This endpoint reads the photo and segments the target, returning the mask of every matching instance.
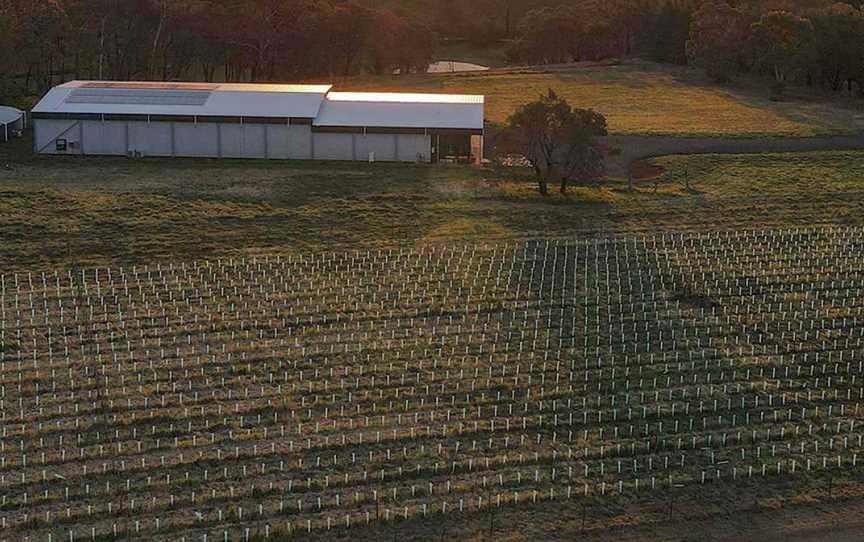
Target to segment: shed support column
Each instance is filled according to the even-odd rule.
[[[398,162],[399,160],[400,162],[399,153],[399,136],[398,134],[394,134],[394,160]]]
[[[309,134],[310,138],[310,159],[314,159],[315,157],[315,145],[314,134],[310,128]]]
[[[175,141],[176,137],[175,132],[175,123],[171,121],[170,126],[170,133],[171,153],[171,157],[176,157]]]
[[[4,129],[4,141],[8,141],[9,140],[8,129],[8,124],[5,124],[3,125]]]
[[[130,142],[129,133],[129,124],[128,122],[124,122],[124,140],[125,154],[128,156],[130,150],[129,147],[129,140]]]
[[[269,152],[269,148],[270,126],[268,125],[264,125],[264,159],[270,159]]]
[[[222,146],[222,124],[217,122],[217,157],[221,159],[223,155]],[[241,147],[242,145],[242,125],[241,127]],[[242,149],[241,152],[242,154]]]
[[[357,159],[357,134],[352,133],[351,135],[352,155],[352,160],[356,161]]]
[[[79,128],[79,152],[82,156],[85,154],[84,141],[84,120],[78,122]]]

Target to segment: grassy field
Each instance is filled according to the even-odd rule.
[[[864,225],[864,151],[780,154],[667,156],[653,161],[658,177],[639,181],[633,193],[620,178],[541,198],[525,171],[436,165],[159,159],[29,157],[26,139],[0,148],[0,259],[4,333],[0,338],[0,380],[9,390],[10,439],[26,443],[6,454],[3,517],[14,537],[88,537],[91,525],[106,541],[115,523],[123,536],[143,538],[207,532],[215,541],[223,528],[251,525],[254,532],[315,524],[309,540],[694,540],[723,540],[716,529],[754,539],[753,523],[763,524],[763,540],[778,540],[794,522],[828,533],[813,505],[839,515],[862,507],[862,469],[849,466],[860,438],[851,428],[860,346],[859,240],[833,236],[701,237],[693,244],[669,241],[668,251],[570,241],[538,255],[533,242],[473,248],[465,242],[548,236],[733,230],[820,225]],[[591,395],[600,409],[624,408],[622,391],[644,387],[640,400],[663,422],[645,435],[669,432],[685,407],[695,412],[714,399],[713,428],[685,431],[686,468],[676,468],[681,444],[677,434],[629,455],[607,456],[616,444],[648,445],[622,422],[591,422],[595,434],[549,429],[551,411]],[[466,432],[415,440],[416,416],[422,420],[440,396],[457,404]],[[98,400],[75,399],[77,374],[92,359],[103,359]],[[521,394],[508,442],[488,427],[490,409],[504,409],[513,390]],[[299,254],[292,263],[187,265],[191,260]],[[646,490],[651,470],[670,457],[680,489]],[[308,256],[312,252],[408,246],[395,260],[374,251],[358,257]],[[730,482],[730,469],[781,465],[785,475]],[[363,528],[364,514],[375,516],[374,487],[391,517],[410,507],[410,517]],[[69,274],[51,275],[51,268],[127,265],[124,274]],[[815,437],[807,434],[805,418],[778,404],[781,392],[818,419]],[[570,362],[569,389],[552,382],[563,373],[545,360]],[[515,383],[491,371],[502,364],[522,364]],[[49,271],[48,282],[15,279],[13,271]],[[591,482],[589,498],[564,500],[565,490]],[[591,476],[583,480],[584,457],[564,459],[570,447],[590,455]],[[807,458],[817,461],[816,472],[790,476],[791,459],[802,469]],[[473,463],[439,475],[439,459]],[[204,354],[221,351],[256,363],[225,362]],[[505,502],[493,515],[479,503],[495,495]],[[783,370],[809,365],[820,372],[784,377]],[[743,439],[733,440],[747,410],[753,417]],[[328,520],[343,521],[350,512],[353,528],[329,530]],[[619,372],[596,371],[587,364],[600,358]],[[817,468],[842,453],[842,470]],[[694,360],[700,365],[667,363],[666,356]],[[469,502],[466,514],[453,513],[460,497]],[[275,437],[285,419],[292,440]],[[346,398],[334,395],[346,383],[356,390]],[[540,429],[521,427],[528,411]],[[385,444],[372,444],[376,430],[384,434]],[[374,424],[386,413],[386,432]],[[437,389],[456,384],[452,397]]]
[[[785,479],[736,484],[720,489],[714,486],[695,492],[691,489],[679,490],[672,501],[672,515],[670,520],[668,499],[655,500],[611,497],[604,504],[562,501],[554,506],[511,506],[495,513],[491,521],[488,514],[464,514],[446,522],[433,518],[417,518],[364,528],[322,533],[306,538],[315,541],[367,541],[390,540],[396,534],[401,541],[454,540],[477,542],[493,540],[512,542],[546,541],[551,542],[587,541],[594,542],[731,542],[859,542],[862,525],[859,514],[864,511],[863,486],[853,477],[834,480],[830,492],[827,480],[815,481]]]
[[[400,165],[377,164],[373,166],[334,163],[149,159],[137,161],[120,158],[57,159],[43,158],[13,161],[0,171],[0,263],[5,269],[37,266],[145,262],[182,255],[191,258],[273,252],[309,251],[468,239],[512,238],[525,236],[719,229],[816,224],[864,224],[864,189],[860,181],[864,166],[864,152],[821,152],[773,155],[708,155],[662,158],[657,162],[666,168],[658,183],[643,180],[631,194],[623,181],[611,179],[601,188],[576,187],[566,195],[538,196],[532,181],[516,172],[455,166]],[[0,154],[0,165],[10,157]]]
[[[26,274],[0,273],[0,374],[7,445],[0,468],[0,524],[9,540],[247,540],[288,533],[278,540],[505,540],[574,539],[582,528],[607,537],[626,527],[669,534],[670,519],[702,520],[700,539],[718,529],[706,519],[744,514],[808,505],[842,507],[841,499],[860,505],[864,491],[864,436],[861,432],[864,360],[861,228],[796,229],[618,238],[606,241],[548,239],[254,258],[190,262],[186,256],[147,265]],[[751,530],[734,539],[760,539]]]
[[[553,69],[503,69],[482,73],[357,79],[336,84],[341,89],[384,90],[403,90],[484,94],[487,98],[487,119],[502,123],[520,104],[552,88],[576,106],[598,110],[607,116],[611,132],[622,134],[646,134],[752,136],[768,135],[803,136],[860,130],[864,123],[864,113],[855,101],[845,104],[836,99],[791,92],[788,101],[775,102],[768,99],[764,84],[740,81],[725,88],[710,84],[695,70],[632,61],[618,65]]]

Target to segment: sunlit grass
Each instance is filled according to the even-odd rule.
[[[569,186],[564,193],[560,192],[559,184],[549,184],[549,192],[547,196],[540,196],[536,183],[523,181],[513,181],[505,180],[491,183],[491,187],[496,190],[501,197],[515,201],[536,201],[548,204],[574,204],[578,203],[591,204],[610,204],[615,202],[617,198],[616,194],[607,187],[599,186],[595,187]]]
[[[803,153],[770,153],[750,155],[717,155],[669,156],[660,158],[654,161],[667,170],[658,179],[663,186],[684,185],[686,175],[696,188],[707,197],[722,197],[744,194],[757,198],[764,196],[798,197],[817,197],[821,194],[864,190],[864,154],[856,151],[827,151]]]
[[[547,197],[540,196],[529,172],[440,165],[378,164],[361,168],[349,163],[186,160],[71,159],[37,158],[0,172],[0,263],[5,269],[119,263],[399,245],[430,241],[477,240],[532,236],[771,227],[820,224],[864,224],[864,151],[781,154],[669,156],[656,161],[666,169],[657,180],[638,181],[632,193],[623,179],[608,179],[600,186],[572,186],[562,195],[554,182]]]
[[[804,136],[850,131],[864,125],[862,113],[842,106],[828,98],[799,97],[780,102],[770,101],[766,90],[754,83],[742,82],[726,87],[709,84],[696,71],[652,65],[624,64],[550,71],[531,69],[497,71],[465,74],[354,79],[336,86],[341,89],[385,90],[485,94],[487,120],[502,123],[519,106],[552,88],[574,106],[594,109],[606,115],[611,133],[626,134],[648,134],[728,136],[782,135]]]

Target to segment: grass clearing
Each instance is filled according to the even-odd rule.
[[[791,90],[788,100],[779,102],[769,100],[763,83],[742,80],[725,87],[710,84],[695,70],[634,61],[616,65],[586,66],[563,68],[510,68],[477,73],[353,79],[336,86],[342,90],[412,90],[416,91],[485,94],[487,120],[501,123],[520,105],[552,88],[575,106],[594,109],[606,115],[611,133],[749,137],[762,136],[807,136],[859,131],[864,125],[864,111],[859,101],[844,102],[836,98],[807,94],[799,90]]]
[[[685,518],[688,533],[710,533],[719,524],[752,534],[741,514],[775,518],[766,533],[789,527],[782,514],[814,503],[840,511],[862,500],[861,469],[847,467],[858,440],[850,433],[848,450],[829,429],[861,417],[841,391],[861,392],[835,361],[860,359],[860,293],[832,286],[858,279],[859,244],[796,236],[728,243],[713,235],[694,245],[676,244],[659,259],[618,243],[615,253],[590,254],[592,243],[563,245],[541,258],[529,250],[508,255],[484,247],[468,259],[465,241],[530,237],[864,223],[864,152],[679,156],[657,158],[664,173],[629,192],[621,179],[541,198],[526,172],[451,166],[244,161],[16,158],[14,146],[0,149],[0,217],[0,262],[5,278],[7,329],[0,351],[8,362],[0,377],[10,386],[10,438],[27,441],[28,465],[12,450],[4,471],[27,477],[7,490],[10,533],[67,539],[67,525],[91,525],[104,534],[117,522],[124,537],[138,528],[127,513],[130,501],[156,503],[135,516],[145,531],[170,538],[248,525],[260,535],[267,526],[315,524],[311,540],[487,539],[488,517],[476,499],[502,494],[505,504],[493,520],[494,539],[681,540],[679,522],[670,523],[666,492],[648,493],[646,482],[667,456],[677,464],[676,437],[664,438],[661,447],[626,456],[625,469],[637,458],[638,471],[618,477],[611,441],[609,409],[622,408],[622,391],[648,382],[647,403],[669,432],[686,402],[692,413],[718,399],[707,431],[695,428],[685,468],[676,469],[675,519]],[[408,259],[417,265],[315,255],[293,267],[225,264],[137,274],[87,275],[91,286],[12,281],[11,272],[78,266],[130,265],[392,246],[417,246]],[[485,425],[498,402],[502,419],[512,390],[523,392],[538,425],[524,442],[517,408],[508,445],[483,425],[415,444],[411,414],[427,415],[439,388],[458,383],[454,401]],[[75,395],[66,394],[67,377],[89,360],[119,353],[122,363],[106,363],[105,398],[82,402],[84,427],[72,429]],[[548,428],[556,402],[581,400],[611,378],[619,381],[595,397],[605,415],[589,435]],[[603,467],[611,495],[563,501],[567,485],[579,488],[584,460],[566,458],[565,444],[591,451],[591,481]],[[808,435],[803,419],[786,420],[786,435],[778,440],[770,412],[783,392],[817,419],[815,436]],[[638,347],[686,358],[710,336],[715,341],[696,366],[627,356]],[[399,495],[381,506],[394,516],[410,506],[410,518],[356,529],[375,508],[369,491]],[[843,453],[844,471],[789,475],[790,460],[827,459]],[[729,469],[782,463],[785,475],[731,483]],[[73,445],[80,430],[87,460],[111,469],[82,476],[76,449],[58,458],[58,447]],[[143,438],[147,469],[110,459],[118,442],[128,455]],[[214,389],[236,392],[229,401],[242,414],[225,417],[208,398]],[[745,410],[733,406],[744,399],[758,438],[733,441]],[[570,362],[570,388],[557,389],[559,372],[545,360]],[[493,371],[502,363],[523,364],[515,385]],[[333,394],[362,381],[343,415]],[[373,444],[374,425],[386,406],[385,444]],[[442,459],[463,462],[456,475],[432,474]],[[783,367],[818,366],[815,376],[783,376]],[[599,358],[620,370],[612,375],[583,367]],[[113,494],[85,496],[79,492],[85,478],[99,492],[110,484]],[[328,530],[327,519],[341,520],[350,511],[353,528]],[[724,465],[721,479],[700,485],[699,475]],[[56,479],[40,481],[43,448]],[[221,348],[233,355],[233,364],[201,355]],[[78,488],[68,522],[63,489]],[[465,515],[452,513],[460,497],[474,503]],[[57,366],[57,395],[48,383],[47,365]],[[387,471],[380,484],[366,484],[366,472]],[[624,341],[608,349],[604,326]],[[294,442],[275,436],[286,419]],[[406,443],[386,441],[393,423]],[[93,517],[80,505],[89,498],[97,503]],[[156,372],[140,362],[158,354]],[[451,516],[440,521],[441,504],[447,500]],[[527,501],[535,488],[542,494],[536,506]],[[642,299],[640,306],[621,306],[622,299]],[[402,469],[423,463],[423,476]],[[587,501],[587,535],[579,526]],[[502,450],[510,454],[509,467],[500,467]],[[705,451],[711,434],[717,457]],[[625,484],[622,496],[613,496],[618,480]],[[597,262],[617,262],[611,273]],[[68,434],[59,445],[60,421]],[[488,458],[493,470],[477,472]],[[520,504],[506,504],[519,490]],[[154,407],[167,395],[168,408]]]
[[[682,185],[688,175],[698,187],[698,191],[708,197],[724,197],[746,193],[757,197],[818,198],[823,194],[830,194],[838,192],[855,192],[864,190],[864,153],[853,151],[824,151],[803,153],[774,153],[735,155],[722,154],[690,156],[669,156],[659,158],[653,161],[666,170],[657,179],[664,185]]]
[[[360,168],[350,163],[189,160],[102,158],[72,159],[36,158],[11,162],[10,169],[0,169],[0,264],[6,269],[147,262],[179,256],[198,258],[415,244],[419,242],[561,235],[773,227],[818,224],[864,224],[864,151],[782,154],[670,156],[656,160],[666,170],[656,181],[638,182],[636,192],[628,192],[625,180],[611,179],[601,187],[573,187],[563,196],[551,185],[550,197],[540,197],[528,172],[439,165],[377,164]]]

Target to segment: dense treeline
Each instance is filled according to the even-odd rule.
[[[514,61],[539,64],[591,60],[628,55],[635,51],[661,62],[690,63],[702,67],[716,81],[725,81],[737,73],[748,72],[763,75],[770,80],[773,94],[779,95],[789,83],[798,83],[864,95],[864,13],[859,2],[841,2],[817,0],[629,0],[586,0],[582,2],[530,10],[521,20],[511,54]]]
[[[38,94],[58,82],[74,78],[175,80],[186,79],[252,81],[289,80],[359,73],[390,73],[425,69],[432,57],[437,37],[428,27],[415,19],[384,9],[374,9],[351,2],[331,2],[311,0],[0,0],[0,97],[11,99],[17,96]]]
[[[688,60],[702,67],[716,80],[723,81],[737,73],[748,71],[766,76],[771,82],[772,93],[779,95],[789,83],[798,83],[838,91],[842,90],[864,96],[864,15],[859,2],[822,3],[816,0],[811,1],[802,6],[789,6],[785,9],[755,9],[747,4],[737,5],[720,0],[707,0],[694,11],[686,47]]]
[[[637,53],[659,62],[699,65],[716,80],[723,81],[738,73],[747,72],[764,75],[777,95],[791,82],[864,94],[864,12],[860,0],[361,0],[416,14],[427,22],[441,38],[462,38],[478,44],[506,43],[509,61],[521,64],[545,64],[597,60]]]
[[[777,95],[791,82],[864,95],[864,12],[859,1],[797,0],[0,0],[0,101],[37,95],[55,83],[73,78],[249,81],[323,79],[361,73],[404,73],[424,69],[432,58],[439,38],[505,45],[512,63],[544,64],[603,59],[638,53],[660,62],[689,63],[703,67],[710,76],[721,81],[743,71],[764,75]]]

